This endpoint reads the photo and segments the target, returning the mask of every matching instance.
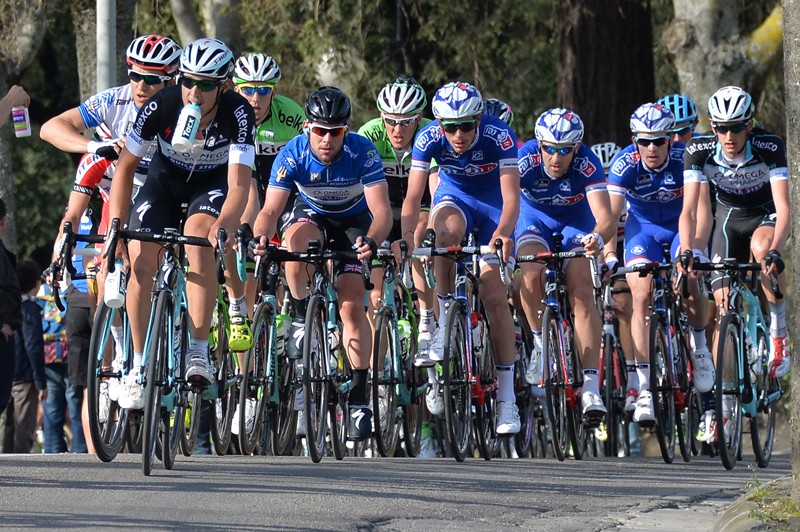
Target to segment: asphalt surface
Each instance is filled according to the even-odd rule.
[[[582,531],[631,530],[709,530],[725,509],[745,492],[745,485],[755,477],[762,483],[790,474],[789,455],[775,454],[769,468],[756,470],[749,455],[732,471],[725,471],[717,458],[697,457],[690,463],[665,464],[657,457],[618,459],[595,458],[577,461],[495,459],[489,462],[474,458],[461,463],[449,460],[347,458],[339,463],[330,457],[315,465],[306,457],[256,457],[226,456],[178,457],[173,471],[164,471],[158,463],[150,478],[142,475],[139,455],[121,455],[108,465],[88,455],[0,455],[0,527],[15,529],[180,529],[417,531],[422,530],[557,530]]]

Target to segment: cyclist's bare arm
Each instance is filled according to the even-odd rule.
[[[135,155],[126,148],[124,148],[116,164],[116,169],[114,175],[114,184],[111,188],[111,192],[109,202],[109,221],[118,218],[124,222],[128,219],[129,208],[130,208],[133,189],[133,180],[135,171],[142,158]]]
[[[498,225],[492,239],[499,238],[503,241],[503,255],[507,260],[511,255],[513,251],[513,243],[510,238],[512,234],[519,217],[520,199],[520,177],[518,167],[501,169],[500,172],[500,186],[503,202],[503,206]]]
[[[255,179],[251,179],[250,189],[248,195],[247,205],[241,219],[241,223],[247,223],[253,226],[260,209],[260,202],[258,196],[258,189]]]
[[[419,220],[421,202],[425,186],[428,186],[428,172],[412,168],[409,173],[407,193],[402,206],[401,213],[401,234],[405,235],[410,232],[413,235]],[[408,242],[411,249],[413,249],[414,244],[413,239]]]
[[[373,218],[369,229],[366,236],[379,243],[385,240],[388,236],[391,230],[393,224],[391,207],[389,201],[388,190],[388,186],[384,181],[370,186],[364,187],[364,196],[369,210],[372,214]]]
[[[684,183],[684,196],[683,205],[679,221],[679,230],[681,250],[691,250],[697,247],[696,237],[699,222],[698,213],[703,211],[706,207],[700,207],[701,202],[707,202],[710,211],[710,198],[708,195],[708,190],[703,188],[700,183],[694,182]],[[683,267],[678,265],[679,271]]]
[[[609,193],[605,190],[596,190],[588,193],[587,198],[591,211],[596,221],[595,227],[592,232],[600,235],[604,242],[609,242],[616,233],[617,225],[619,217],[615,217],[612,211]],[[599,253],[599,245],[596,251]]]
[[[74,153],[83,153],[87,152],[87,146],[90,138],[81,134],[87,129],[77,107],[65,111],[65,112],[47,121],[42,127],[40,133],[40,138],[45,141],[51,144],[62,151]]]
[[[228,191],[219,216],[212,225],[207,237],[212,245],[216,247],[216,237],[219,228],[225,228],[228,235],[233,235],[238,228],[248,200],[252,178],[252,170],[250,166],[242,164],[230,164],[228,168]],[[225,247],[228,252],[232,249],[234,239],[227,239]]]
[[[265,236],[268,241],[277,231],[277,222],[291,194],[291,191],[271,186],[267,186],[264,205],[257,216],[253,228],[255,236]]]
[[[771,249],[783,252],[790,233],[791,220],[791,216],[789,208],[789,191],[788,180],[772,181],[771,186],[773,201],[775,205],[776,219],[775,231],[772,242]]]
[[[704,201],[698,201],[696,213],[696,226],[694,238],[694,247],[698,249],[704,250],[710,241],[711,235],[714,225],[714,216],[711,208],[709,184],[706,182],[699,185],[699,196],[707,199]]]

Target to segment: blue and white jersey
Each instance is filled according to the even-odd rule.
[[[354,133],[347,133],[342,150],[336,160],[326,165],[313,154],[307,134],[300,135],[290,140],[279,153],[273,164],[268,186],[291,191],[295,185],[301,198],[316,212],[332,218],[347,218],[358,214],[368,208],[363,188],[386,182],[381,158],[376,148],[368,138]]]
[[[628,215],[640,221],[652,223],[664,227],[677,227],[683,203],[683,162],[684,144],[676,142],[671,147],[664,165],[656,170],[649,169],[641,160],[638,150],[632,145],[622,151],[613,159],[608,178],[608,189],[610,194],[625,196],[628,204]]]
[[[473,143],[463,154],[457,154],[451,147],[438,123],[434,121],[420,130],[416,137],[413,148],[411,169],[429,173],[432,159],[438,163],[440,181],[463,193],[472,196],[500,186],[500,170],[517,167],[517,146],[515,132],[504,122],[495,116],[483,115]]]
[[[96,128],[96,133],[99,138],[105,140],[124,139],[133,127],[139,110],[136,106],[130,83],[124,85],[107,89],[90,97],[77,107],[86,129]],[[155,151],[155,144],[151,142],[146,148],[145,153],[134,174],[134,182],[136,187],[141,187],[146,178],[150,161]],[[115,170],[115,164],[111,163],[105,173],[106,179],[100,186],[107,192],[110,188],[110,181]]]
[[[563,216],[574,216],[579,210],[591,214],[591,209],[586,199],[587,195],[596,192],[603,192],[607,190],[605,174],[600,160],[587,145],[581,144],[573,158],[572,165],[563,177],[557,179],[548,175],[543,164],[538,140],[533,139],[524,144],[519,151],[519,167],[521,179],[522,203],[556,218]]]

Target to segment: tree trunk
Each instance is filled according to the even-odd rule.
[[[133,24],[135,16],[136,7],[136,3],[128,0],[116,0],[116,21],[117,25],[116,38],[116,46],[119,59],[117,63],[117,72],[116,77],[118,85],[128,80],[127,72],[128,66],[125,60],[125,56],[127,48],[133,39],[137,37],[135,33]]]
[[[723,2],[712,0],[673,0],[675,18],[665,32],[664,38],[677,70],[681,92],[691,97],[697,104],[701,130],[708,128],[706,113],[708,98],[719,88],[726,85],[734,85],[742,87],[750,92],[756,102],[760,100],[767,74],[782,53],[781,24],[783,13],[781,6],[777,5],[765,22],[749,36],[741,36],[737,14],[746,6],[742,0],[730,0]]]
[[[783,41],[785,50],[784,59],[785,105],[787,134],[786,143],[789,168],[790,203],[796,205],[800,204],[800,88],[800,11],[800,0],[783,0],[784,16],[784,24]],[[791,453],[792,477],[792,499],[800,505],[800,408],[796,402],[791,411],[790,434],[792,446]],[[787,317],[789,321],[789,328],[797,339],[800,328],[800,298],[795,294],[787,303]],[[800,287],[800,246],[795,242],[791,247],[791,262],[793,266],[790,273],[793,287]],[[796,352],[792,362],[791,375],[791,383],[792,397],[800,391],[800,357]],[[796,212],[792,219],[792,233],[796,236],[800,235],[800,217]]]
[[[204,36],[204,32],[201,28],[192,4],[191,0],[170,0],[170,4],[172,11],[172,15],[177,27],[182,46],[184,46]]]
[[[71,0],[70,8],[76,41],[76,50],[78,69],[78,75],[80,91],[80,100],[84,101],[90,96],[96,93],[96,4],[96,0]]]
[[[652,25],[650,3],[637,0],[567,0],[560,3],[560,55],[558,83],[558,103],[577,112],[585,122],[587,134],[583,142],[592,143],[611,141],[624,145],[630,143],[630,132],[627,126],[632,112],[643,103],[654,100],[654,82]]]
[[[205,0],[203,4],[203,13],[207,35],[212,36],[225,42],[231,50],[237,53],[241,51],[241,35],[239,19],[237,15],[239,4],[239,0]]]
[[[0,69],[0,97],[5,96],[9,86],[18,82],[20,74],[34,59],[44,37],[50,14],[54,6],[54,0],[29,0],[25,2],[19,2],[12,0],[0,0]],[[17,244],[15,206],[11,157],[11,142],[29,142],[33,139],[16,139],[11,132],[11,126],[5,125],[0,132],[0,196],[6,204],[8,213],[6,232],[4,241],[10,249],[16,250]]]

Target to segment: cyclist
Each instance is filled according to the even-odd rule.
[[[516,138],[512,129],[499,118],[482,114],[483,102],[480,92],[471,84],[452,81],[437,91],[432,103],[433,113],[437,120],[421,130],[415,140],[407,195],[402,208],[402,228],[404,235],[415,228],[419,217],[420,204],[427,182],[431,162],[434,158],[439,165],[440,184],[434,193],[431,218],[438,246],[458,245],[469,231],[476,227],[478,243],[491,243],[499,238],[503,244],[503,257],[513,266],[513,232],[519,209],[519,174],[517,166]],[[507,300],[508,289],[500,280],[498,257],[492,254],[481,257],[481,297],[491,326],[490,339],[498,376],[498,401],[497,432],[500,436],[519,432],[520,422],[513,381],[513,369],[515,358],[515,341],[513,321]],[[438,257],[434,262],[440,321],[444,319],[446,308],[453,299],[452,261]],[[429,357],[434,362],[442,362],[445,331],[440,322],[431,342]],[[438,398],[438,389],[432,392]]]
[[[178,85],[166,88],[151,98],[140,111],[117,163],[116,183],[111,192],[110,218],[127,219],[135,170],[155,138],[157,147],[148,171],[148,178],[135,201],[129,228],[136,231],[156,233],[180,226],[181,205],[189,206],[182,233],[207,238],[215,246],[218,228],[225,228],[230,235],[238,227],[246,203],[255,156],[253,144],[254,114],[248,102],[229,88],[234,56],[220,40],[204,38],[191,43],[183,50],[180,60]],[[212,249],[188,246],[186,252],[191,269],[187,277],[187,292],[191,329],[186,378],[201,385],[211,384],[215,379],[208,358],[208,337],[217,290],[214,254]],[[131,267],[126,300],[134,352],[133,371],[124,378],[120,404],[135,409],[143,406],[142,388],[139,377],[149,311],[148,302],[157,265],[160,245],[132,240],[128,246]],[[179,153],[171,145],[181,108],[191,102],[201,108],[201,117],[194,147],[187,153]],[[236,294],[241,293],[244,287],[229,268],[225,278]],[[233,256],[230,252],[229,264],[233,264]]]
[[[411,154],[416,133],[432,121],[421,116],[428,102],[425,91],[414,78],[399,77],[383,87],[377,97],[377,107],[382,115],[365,123],[357,132],[370,139],[377,148],[383,162],[383,167],[389,189],[389,199],[392,209],[393,225],[388,239],[393,243],[403,238],[401,231],[401,210],[408,186],[408,176],[411,166]],[[421,263],[414,261],[412,270],[415,285],[419,294],[420,316],[418,343],[418,353],[414,362],[418,365],[430,365],[428,350],[435,323],[433,299],[433,292],[428,288],[423,276]],[[410,236],[416,244],[420,243],[428,226],[431,198],[430,191],[427,186],[423,193],[420,217]],[[373,292],[373,299],[377,300],[378,293]]]
[[[679,244],[678,221],[682,206],[683,178],[683,146],[679,143],[673,143],[671,134],[675,127],[674,115],[668,108],[660,104],[647,103],[636,109],[629,120],[636,151],[625,153],[614,162],[608,180],[612,209],[616,218],[627,207],[628,212],[624,256],[626,266],[663,261],[662,244],[670,244],[670,256],[676,256]],[[636,372],[630,375],[626,407],[635,399],[634,423],[655,421],[650,390],[649,338],[647,318],[651,307],[651,278],[632,273],[627,276],[633,300],[631,331]],[[689,282],[690,304],[700,300],[699,312],[690,313],[691,335],[693,339],[692,361],[695,387],[701,392],[707,392],[713,385],[713,364],[705,340],[705,293],[701,293],[697,282]]]
[[[753,131],[754,106],[750,94],[738,87],[726,86],[715,92],[708,101],[708,114],[714,135],[693,138],[687,146],[684,161],[685,195],[680,221],[680,248],[686,250],[695,248],[696,227],[699,223],[698,210],[710,202],[709,196],[701,191],[701,184],[711,182],[716,188],[715,225],[710,254],[713,260],[730,257],[747,262],[751,257],[765,265],[761,283],[769,304],[772,345],[770,352],[770,376],[781,377],[788,372],[790,365],[789,339],[785,313],[785,301],[776,299],[767,274],[778,274],[781,282],[784,265],[781,255],[788,239],[791,222],[789,203],[787,159],[783,140],[776,135]],[[718,309],[723,309],[726,293],[724,276],[711,274],[711,286]],[[705,417],[707,441],[713,437],[713,410],[708,410]],[[719,337],[715,330],[715,343]]]
[[[274,235],[280,218],[280,234],[282,242],[291,251],[307,251],[309,239],[333,243],[332,249],[343,251],[357,249],[360,260],[369,259],[377,249],[376,241],[383,241],[388,235],[393,223],[387,187],[380,156],[374,145],[366,137],[348,132],[351,115],[351,100],[337,87],[324,86],[310,94],[305,103],[306,123],[304,129],[306,133],[291,140],[279,153],[272,170],[264,205],[255,222],[254,231],[256,235]],[[364,306],[365,290],[361,275],[361,263],[356,261],[341,261],[336,266],[338,273],[336,290],[343,329],[343,340],[352,368],[352,386],[349,396],[348,439],[361,440],[370,438],[372,413],[368,406],[366,386],[371,353],[372,336]],[[304,263],[288,262],[283,266],[292,299],[292,326],[287,338],[287,354],[294,359],[301,358],[308,298],[309,268]],[[255,253],[264,254],[268,236],[260,236],[260,244]],[[298,191],[289,210],[281,216],[294,188]]]
[[[531,254],[552,249],[554,231],[563,234],[565,250],[583,249],[595,256],[602,253],[604,242],[612,238],[616,227],[611,211],[602,164],[587,145],[582,144],[584,125],[577,113],[567,109],[555,108],[544,112],[537,120],[534,133],[536,138],[526,143],[520,150],[519,164],[523,198],[517,230],[517,246],[519,254]],[[600,348],[601,324],[588,262],[580,260],[566,262],[566,280],[574,314],[575,344],[584,368],[581,408],[586,420],[591,423],[599,422],[606,411],[599,394],[598,361]],[[542,282],[544,265],[530,262],[522,264],[522,304],[534,337],[534,346],[527,381],[538,384],[542,378],[542,327],[540,315],[543,297]]]
[[[281,79],[281,70],[274,58],[262,53],[251,53],[240,57],[236,62],[233,76],[234,90],[245,98],[253,108],[256,122],[255,140],[256,160],[247,205],[241,222],[252,227],[262,205],[273,163],[279,152],[287,142],[301,133],[305,115],[303,109],[288,97],[277,94],[277,85]],[[239,355],[239,368],[243,367],[244,361],[243,354],[252,344],[252,335],[248,321],[248,310],[255,306],[256,286],[251,275],[247,281],[244,295],[238,298],[229,295],[229,309],[231,329],[229,347]],[[231,428],[234,434],[238,434],[240,414],[238,403]],[[254,409],[248,408],[248,423],[254,414]],[[254,408],[255,400],[250,403]]]
[[[675,125],[672,134],[672,141],[681,143],[685,146],[695,135],[694,131],[698,123],[698,119],[696,106],[692,99],[682,94],[673,94],[662,97],[657,103],[667,107],[673,114],[675,118]]]

